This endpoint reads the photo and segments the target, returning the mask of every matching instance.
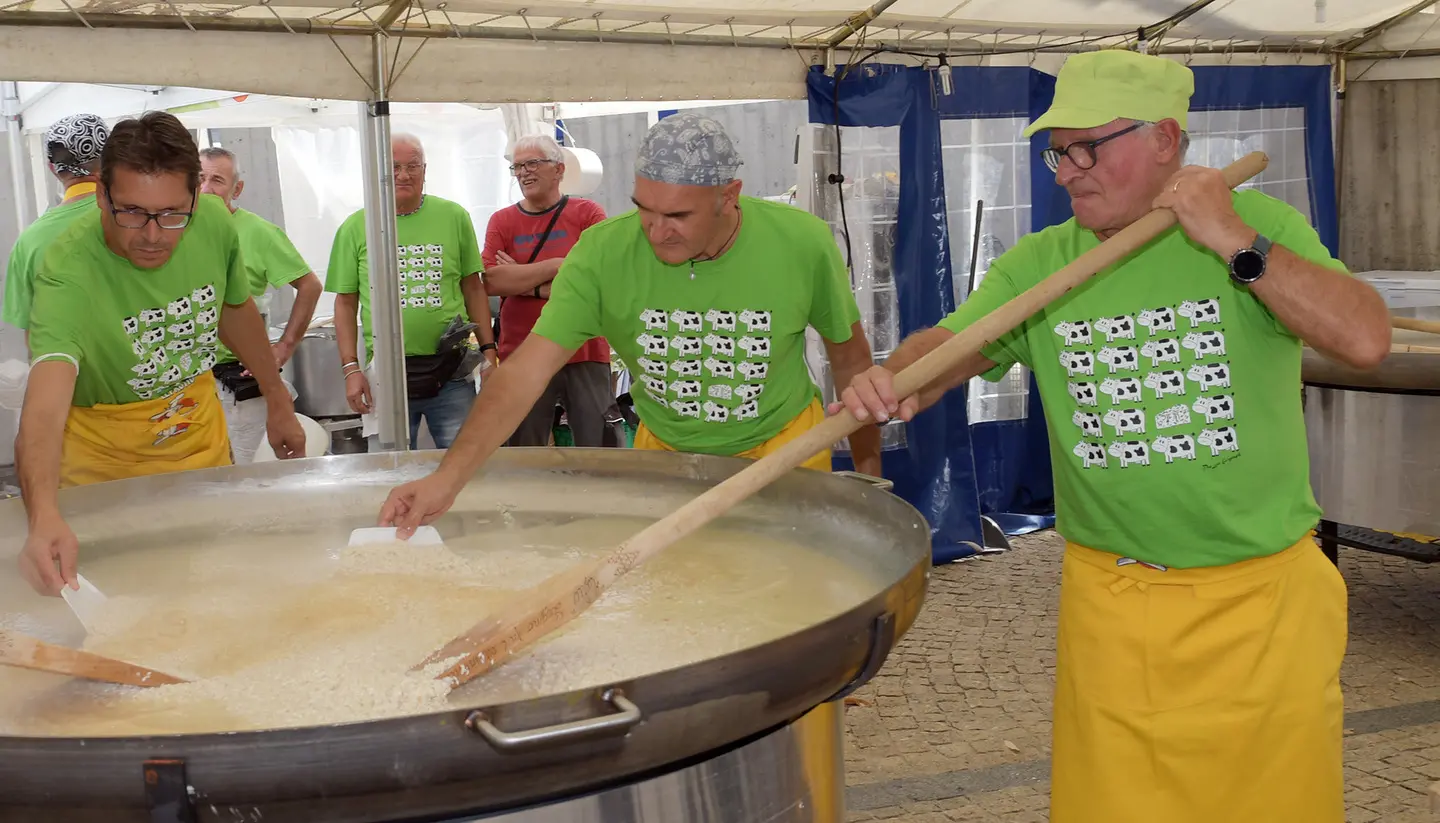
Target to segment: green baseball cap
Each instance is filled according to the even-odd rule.
[[[1125,50],[1111,49],[1074,55],[1068,59],[1057,76],[1054,98],[1050,108],[1023,131],[1026,138],[1040,130],[1055,128],[1085,129],[1097,127],[1121,118],[1153,122],[1175,119],[1183,131],[1186,127],[1189,102],[1194,90],[1193,73],[1189,68],[1175,61]]]

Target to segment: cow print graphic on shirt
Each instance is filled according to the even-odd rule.
[[[768,309],[689,306],[648,306],[637,312],[639,332],[633,343],[639,350],[634,363],[646,373],[646,396],[678,415],[716,425],[759,419],[766,413],[762,395],[769,372],[769,361],[776,352],[774,334],[783,317]]]
[[[1080,468],[1092,470],[1130,469],[1165,472],[1164,466],[1217,465],[1240,453],[1233,368],[1227,357],[1235,356],[1225,331],[1221,297],[1204,295],[1166,305],[1141,305],[1126,313],[1095,317],[1054,318],[1052,322],[1054,352],[1067,378],[1067,394],[1074,404],[1071,419],[1078,442],[1071,451]],[[1110,400],[1101,410],[1100,396]]]

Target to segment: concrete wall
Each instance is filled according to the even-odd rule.
[[[809,121],[806,101],[780,101],[703,108],[704,113],[722,123],[735,141],[745,162],[741,170],[745,193],[755,196],[772,196],[784,193],[796,184],[795,143],[798,132]],[[648,127],[648,117],[642,113],[565,119],[564,125],[579,146],[595,151],[601,158],[605,171],[601,189],[592,196],[611,216],[630,210],[634,160]]]
[[[1357,82],[1349,86],[1343,110],[1340,207],[1341,257],[1352,270],[1440,270],[1440,167],[1440,79]]]

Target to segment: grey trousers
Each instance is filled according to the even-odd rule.
[[[511,446],[547,446],[551,443],[557,403],[564,408],[575,445],[579,447],[600,447],[604,445],[603,439],[607,413],[616,402],[613,394],[610,364],[602,362],[582,362],[564,365],[552,379],[542,395],[507,443]]]

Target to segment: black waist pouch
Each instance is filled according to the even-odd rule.
[[[425,400],[438,396],[443,386],[453,378],[464,356],[463,349],[432,355],[414,355],[405,357],[405,365],[408,399],[413,400]]]
[[[477,326],[457,316],[452,321],[442,336],[433,355],[413,355],[405,357],[407,395],[410,400],[424,400],[436,397],[447,382],[455,378],[466,362],[470,336]]]
[[[253,399],[262,396],[257,379],[252,375],[242,375],[246,368],[239,361],[217,365],[212,368],[212,374],[223,386],[232,393],[237,402]]]

